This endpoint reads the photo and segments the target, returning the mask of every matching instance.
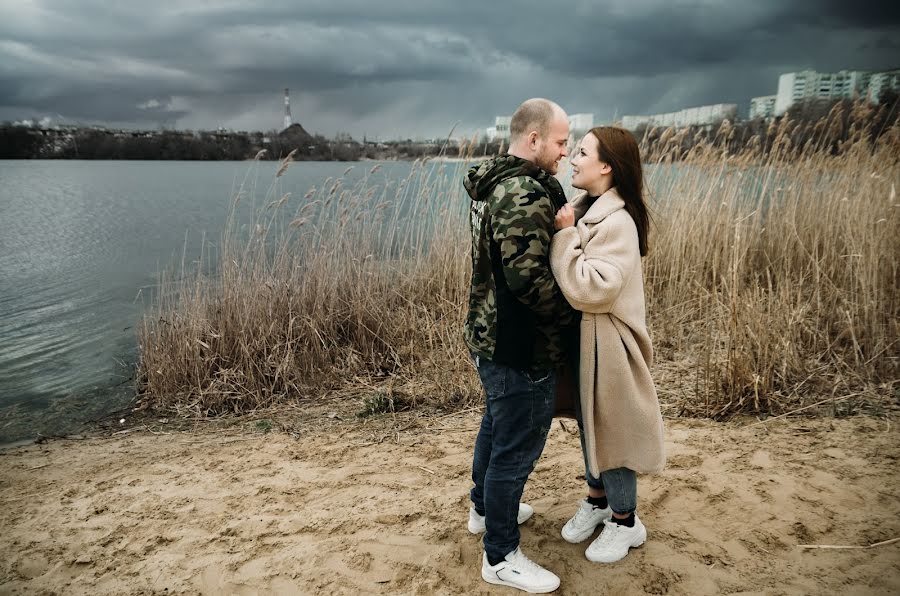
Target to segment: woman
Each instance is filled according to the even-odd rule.
[[[636,473],[656,473],[664,467],[663,425],[656,393],[649,369],[653,353],[645,322],[645,305],[641,257],[647,254],[649,219],[643,195],[643,179],[639,149],[630,132],[614,127],[598,127],[588,131],[572,159],[573,186],[585,191],[558,212],[555,223],[557,231],[551,245],[551,266],[562,292],[573,307],[582,312],[579,349],[575,352],[573,368],[578,372],[579,394],[577,413],[589,495],[561,531],[564,539],[575,544],[587,540],[602,523],[604,529],[585,551],[590,561],[609,563],[617,561],[646,540],[646,529],[636,514],[637,496]]]

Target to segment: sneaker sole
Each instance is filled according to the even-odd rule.
[[[513,588],[530,593],[549,593],[554,591],[559,588],[560,582],[558,581],[554,587],[529,589],[526,587],[502,579],[482,569],[482,577],[484,581],[494,585],[499,585]]]
[[[604,523],[602,522],[592,528],[590,531],[586,531],[573,537],[572,536],[568,536],[563,532],[561,532],[561,537],[567,542],[571,544],[577,544],[583,542],[592,536],[596,529]]]
[[[592,558],[586,550],[585,555],[590,562],[601,563],[614,563],[623,559],[627,555],[631,548],[637,548],[643,545],[646,541],[647,536],[646,529],[644,530],[637,540],[633,542],[625,552],[624,554],[614,559],[606,559]]]

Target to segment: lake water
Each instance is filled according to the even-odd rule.
[[[189,260],[198,256],[203,234],[216,240],[224,226],[233,194],[243,181],[251,191],[241,202],[238,217],[249,219],[261,204],[279,164],[271,162],[0,161],[0,444],[30,438],[76,432],[83,423],[125,407],[133,396],[132,369],[137,359],[135,330],[159,271],[181,260],[183,250]],[[413,167],[409,162],[381,162],[376,174],[370,174],[373,163],[294,162],[279,182],[280,190],[301,198],[311,186],[320,186],[327,177],[340,177],[351,164],[354,168],[344,176],[347,187],[364,175],[369,177],[368,187],[405,178]]]

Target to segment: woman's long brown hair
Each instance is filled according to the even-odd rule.
[[[613,178],[613,183],[625,204],[625,208],[636,224],[638,235],[640,255],[645,257],[648,252],[648,236],[650,219],[644,198],[642,165],[638,145],[633,136],[626,130],[616,127],[603,126],[592,128],[589,132],[597,138],[599,159],[611,166]]]

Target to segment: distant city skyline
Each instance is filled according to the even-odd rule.
[[[386,0],[376,5],[358,0],[309,0],[301,4],[277,0],[264,5],[238,0],[220,6],[194,0],[113,4],[92,0],[0,1],[0,120],[47,119],[56,122],[146,128],[274,130],[284,122],[284,88],[290,88],[292,121],[329,138],[342,131],[360,139],[423,138],[470,134],[490,126],[498,114],[510,114],[522,100],[535,95],[553,98],[570,113],[592,113],[599,124],[627,114],[661,114],[709,104],[737,104],[740,116],[748,114],[750,98],[774,94],[779,75],[784,72],[857,70],[878,71],[896,68],[900,49],[900,12],[895,3],[761,0],[753,3],[614,0],[602,5],[581,0],[553,3],[522,0],[513,11],[499,3],[463,1],[432,6],[411,0]]]

